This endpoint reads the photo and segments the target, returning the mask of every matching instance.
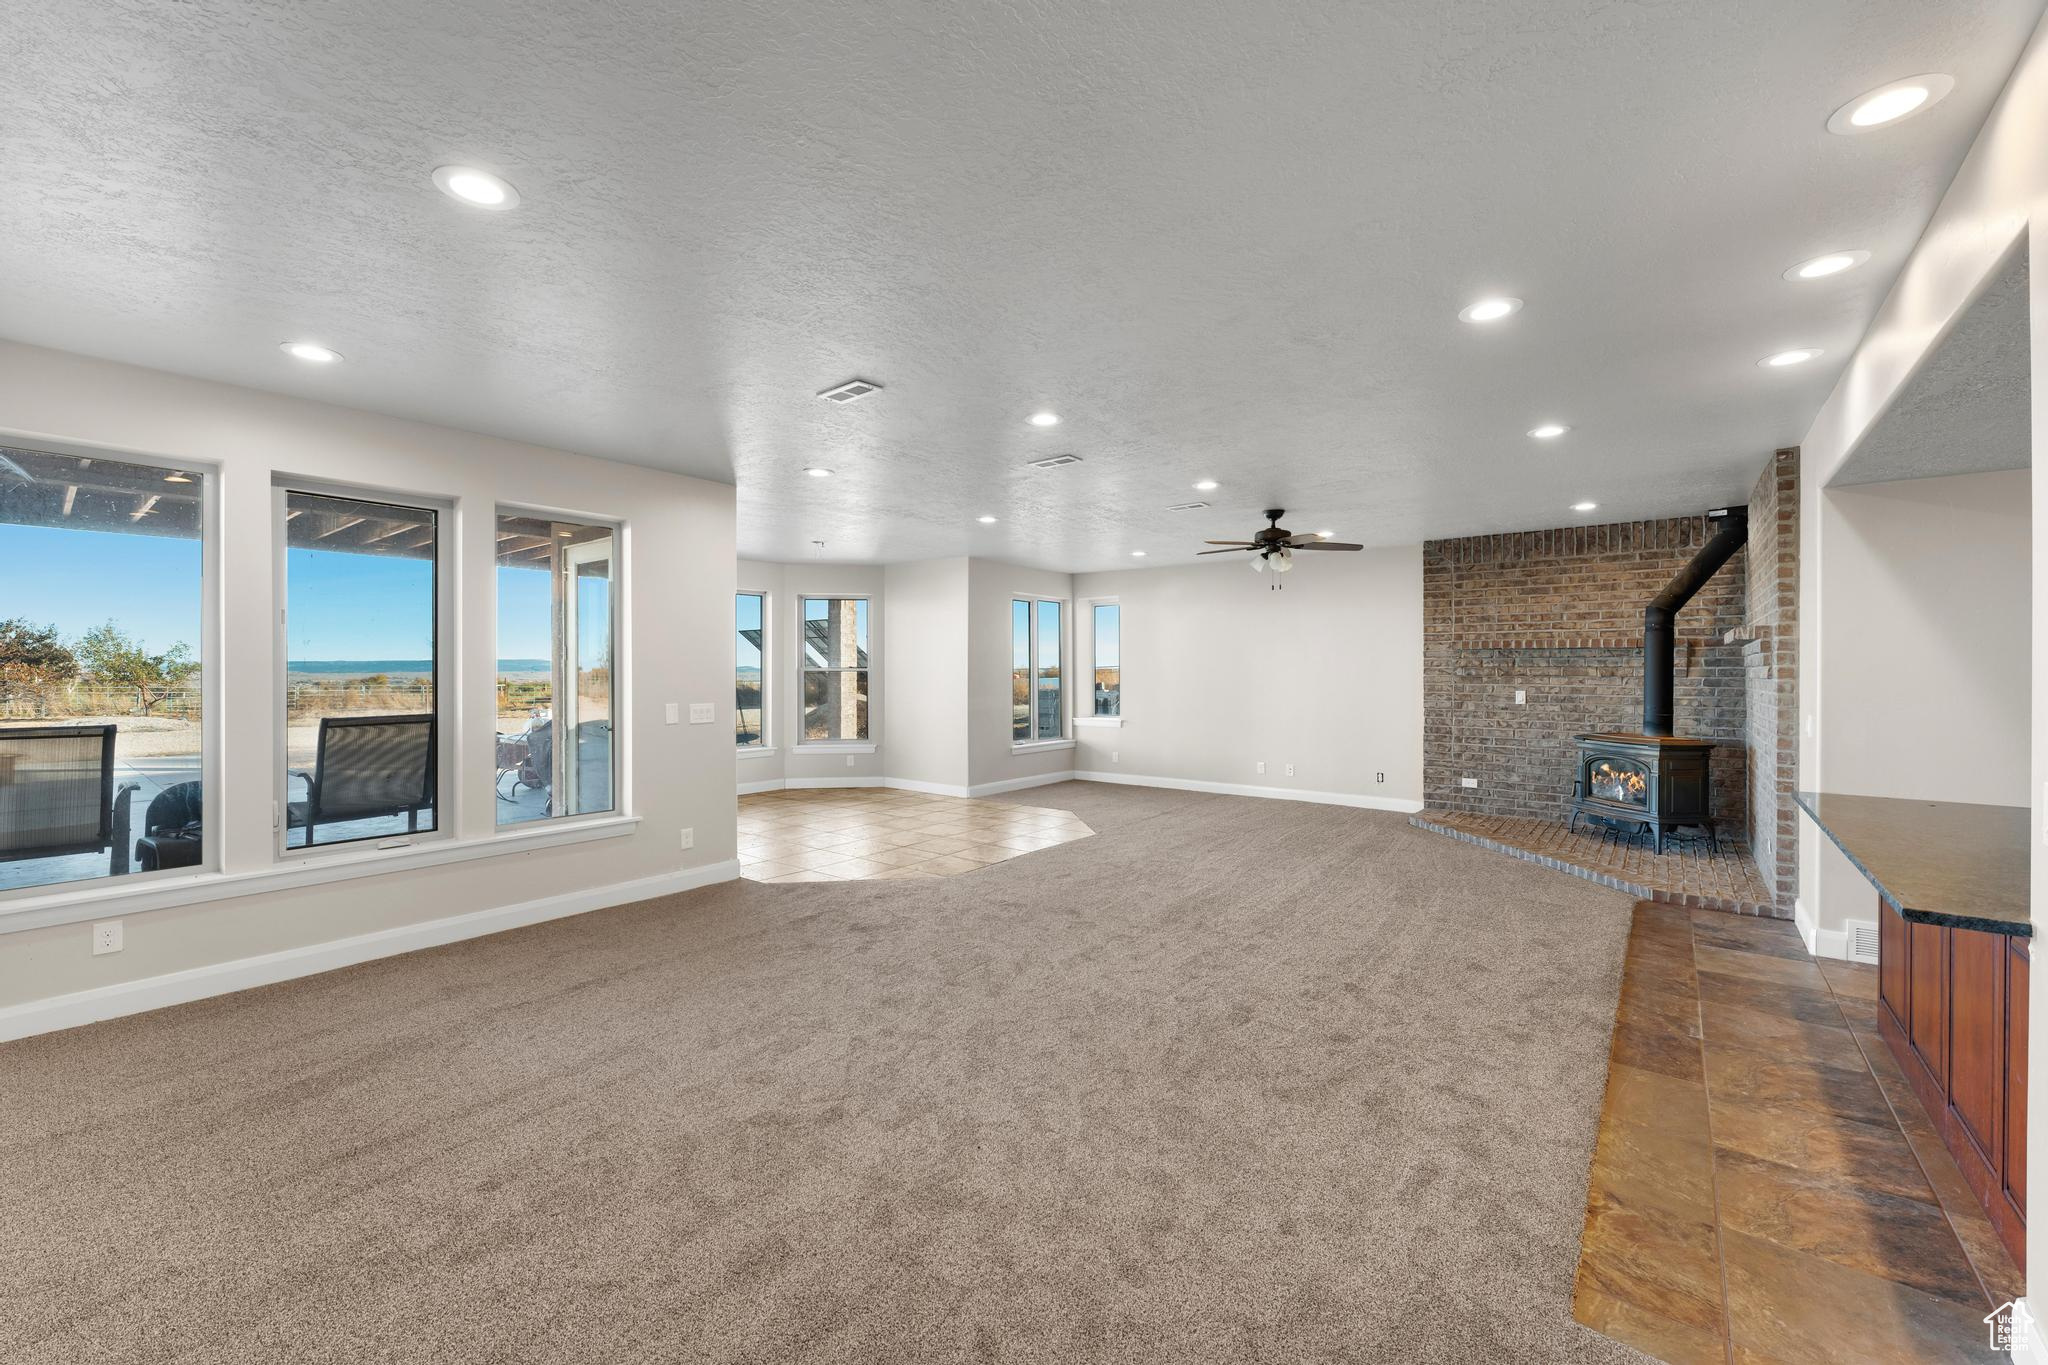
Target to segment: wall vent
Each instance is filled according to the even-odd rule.
[[[878,382],[856,378],[820,392],[817,396],[825,400],[840,404],[853,402],[883,388]]]
[[[1189,511],[1207,508],[1211,506],[1210,502],[1202,501],[1193,501],[1169,506],[1167,510],[1176,511]]]
[[[1029,467],[1034,469],[1045,470],[1077,464],[1081,462],[1080,457],[1070,454],[1060,454],[1029,462]]]
[[[1879,961],[1878,925],[1874,922],[1862,921],[1850,921],[1845,924],[1849,960],[1856,962],[1875,964]]]

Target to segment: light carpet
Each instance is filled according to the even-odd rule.
[[[1090,784],[1020,792],[1020,803],[1075,810],[1098,835],[952,879],[776,885],[737,882],[0,1048],[0,1360],[14,1361],[1421,1362],[1636,1361],[1643,1358],[1571,1321],[1572,1281],[1630,909],[1628,896],[1421,832],[1391,813]]]

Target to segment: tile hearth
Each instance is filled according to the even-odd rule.
[[[891,788],[788,789],[739,797],[739,851],[742,878],[765,882],[872,880],[956,875],[1094,834],[1072,812],[993,801],[926,795]]]

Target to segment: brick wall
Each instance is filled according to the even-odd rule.
[[[1746,727],[1750,751],[1749,836],[1752,854],[1766,885],[1771,888],[1781,909],[1790,909],[1797,894],[1797,815],[1794,803],[1798,725],[1797,622],[1799,531],[1799,456],[1796,450],[1779,450],[1756,484],[1749,503],[1748,639],[1744,644]]]
[[[1641,732],[1642,609],[1712,534],[1705,516],[1464,538],[1425,543],[1425,802],[1434,809],[1564,820],[1569,812],[1577,733],[1599,730]],[[1721,833],[1741,840],[1750,828],[1744,642],[1723,643],[1723,636],[1745,625],[1747,550],[1736,555],[1677,616],[1676,729],[1680,735],[1715,740],[1713,808]]]

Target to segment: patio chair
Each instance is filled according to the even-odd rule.
[[[195,867],[200,863],[202,853],[203,787],[201,782],[195,780],[175,783],[159,792],[145,808],[141,833],[135,842],[134,857],[136,870],[144,872],[168,868]]]
[[[116,790],[113,778],[118,725],[0,727],[0,863],[108,851],[110,876],[128,873],[130,805],[138,784],[128,782]]]
[[[293,772],[307,782],[307,800],[287,803],[288,827],[306,829],[306,844],[312,845],[319,825],[404,814],[409,832],[417,832],[419,812],[432,809],[435,802],[436,724],[433,715],[322,717],[318,733],[315,769]]]
[[[551,719],[535,719],[523,734],[498,736],[498,798],[507,801],[513,800],[522,786],[538,791],[550,790],[553,778],[553,740]],[[504,780],[508,775],[513,777],[509,793],[505,788]]]

